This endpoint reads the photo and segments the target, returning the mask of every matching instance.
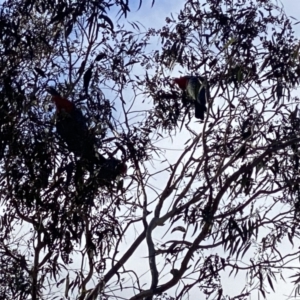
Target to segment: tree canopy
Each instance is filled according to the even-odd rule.
[[[300,121],[298,109],[299,98],[295,96],[300,74],[299,42],[292,27],[298,22],[286,16],[282,7],[269,0],[231,0],[183,1],[181,10],[167,17],[162,28],[145,28],[142,21],[132,21],[129,16],[134,3],[137,10],[147,4],[155,13],[156,1],[103,0],[69,1],[7,0],[0,5],[0,49],[0,170],[1,190],[0,231],[0,299],[98,299],[185,299],[189,296],[210,299],[247,299],[254,291],[266,298],[268,293],[278,291],[277,281],[291,276],[295,295],[299,295],[300,267],[298,260],[300,190],[299,163]],[[57,132],[55,107],[46,91],[49,86],[74,103],[87,120],[86,126],[96,141],[98,155],[108,160],[113,158],[127,165],[127,173],[112,180],[105,167],[97,173],[88,168]],[[207,110],[203,121],[195,119],[192,99],[182,98],[182,91],[175,85],[172,78],[186,75],[203,76],[207,85]],[[236,276],[239,285],[229,289],[225,281]]]

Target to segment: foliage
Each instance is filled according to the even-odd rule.
[[[276,280],[284,276],[285,269],[292,269],[295,284],[299,284],[298,249],[285,255],[282,251],[283,243],[295,244],[299,236],[299,128],[298,98],[293,96],[300,72],[299,42],[294,36],[291,22],[280,7],[267,0],[209,0],[204,3],[188,0],[176,18],[170,16],[162,29],[148,29],[142,33],[140,24],[124,21],[129,13],[129,1],[5,1],[1,7],[0,133],[1,185],[0,248],[2,269],[0,299],[95,299],[99,294],[103,299],[122,297],[133,299],[183,299],[189,294],[205,295],[209,299],[245,299],[256,289],[265,297],[270,290],[276,290]],[[80,160],[67,150],[66,146],[56,133],[53,106],[45,90],[48,85],[54,85],[62,94],[75,102],[89,119],[89,128],[97,138],[100,153],[106,157],[116,156],[127,163],[129,170],[125,179],[109,186],[100,186],[92,174],[82,169]],[[180,92],[166,73],[176,69],[183,73],[204,76],[210,85],[209,111],[203,123],[194,123],[192,105],[182,105]],[[175,140],[182,132],[190,137],[181,142],[182,148],[178,156],[173,156],[162,147],[163,139]],[[222,277],[246,274],[248,279],[240,289],[227,291]],[[138,246],[147,246],[144,262],[145,280],[136,263]],[[162,45],[161,49],[148,50],[149,44],[159,36]],[[120,21],[114,21],[108,14],[109,8],[119,11]]]

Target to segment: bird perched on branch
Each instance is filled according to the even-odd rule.
[[[204,120],[204,114],[207,110],[206,103],[207,98],[209,97],[209,93],[208,86],[206,81],[203,77],[197,76],[186,76],[182,77],[176,78],[173,80],[175,84],[176,83],[183,92],[183,103],[187,102],[185,101],[186,96],[194,101],[195,109],[195,117],[198,119]]]
[[[63,97],[52,87],[48,87],[47,90],[52,97],[52,101],[55,103],[57,116],[56,119],[56,126],[57,132],[67,145],[69,151],[74,153],[77,156],[84,160],[85,164],[91,172],[92,171],[98,177],[100,185],[106,185],[112,181],[116,180],[120,176],[126,174],[127,169],[127,165],[121,161],[113,157],[107,159],[96,151],[96,137],[88,130],[87,120],[82,113],[80,109],[76,107],[74,103]]]
[[[56,128],[59,135],[67,145],[69,151],[82,158],[90,160],[94,158],[96,153],[95,147],[96,143],[95,136],[88,130],[87,119],[83,115],[80,109],[76,107],[74,103],[63,97],[52,87],[48,87],[47,90],[50,94],[52,96],[52,100],[55,104],[56,108]],[[104,157],[101,159],[104,160]]]

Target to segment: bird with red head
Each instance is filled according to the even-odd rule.
[[[208,87],[207,83],[203,77],[197,76],[182,76],[184,77],[175,78],[173,79],[173,83],[178,85],[178,86],[183,92],[189,98],[194,101],[195,111],[195,117],[198,119],[204,120],[204,114],[207,110],[206,104],[208,95],[209,95],[208,91]]]

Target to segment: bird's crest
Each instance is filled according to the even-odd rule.
[[[181,77],[177,78],[174,78],[173,81],[175,83],[179,86],[179,88],[183,90],[186,89],[188,79],[185,77]]]

